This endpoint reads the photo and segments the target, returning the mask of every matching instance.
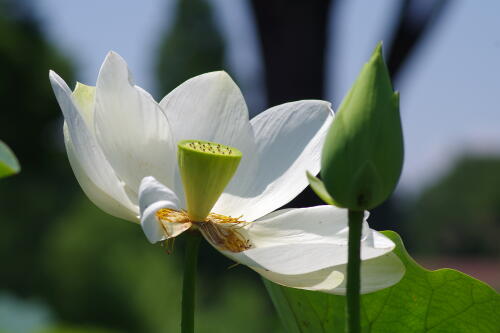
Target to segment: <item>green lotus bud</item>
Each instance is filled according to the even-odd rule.
[[[356,81],[343,101],[332,125],[327,134],[322,154],[321,169],[321,175],[326,189],[332,198],[339,206],[355,210],[361,210],[374,208],[386,200],[393,191],[400,176],[403,160],[403,143],[401,123],[399,111],[399,95],[393,91],[388,71],[382,56],[382,47],[381,42],[376,48],[370,60],[364,66]]]
[[[178,143],[178,162],[181,178],[183,183],[188,214],[193,221],[203,221],[208,215],[218,199],[236,171],[242,156],[241,152],[234,148],[220,144],[206,141],[196,140],[183,140]]]

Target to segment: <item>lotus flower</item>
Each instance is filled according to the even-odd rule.
[[[163,98],[159,104],[144,90],[134,84],[125,61],[117,53],[109,52],[102,66],[95,87],[77,83],[74,91],[53,71],[48,75],[65,119],[64,136],[69,160],[78,181],[90,200],[108,214],[140,224],[148,240],[153,243],[165,241],[188,230],[198,230],[222,254],[251,268],[270,280],[286,286],[341,294],[345,292],[344,277],[347,258],[347,210],[327,205],[308,208],[276,210],[296,197],[308,184],[306,170],[316,175],[319,171],[321,150],[326,132],[333,118],[329,102],[314,100],[297,101],[272,107],[250,120],[245,101],[239,89],[227,73],[221,71],[203,74],[186,81]],[[362,292],[370,292],[395,284],[404,275],[404,266],[392,252],[395,244],[383,235],[369,228],[365,220],[362,242]],[[182,142],[220,149],[233,149],[241,154],[241,159],[233,177],[222,172],[218,175],[203,163],[191,169],[205,176],[193,174],[181,178],[184,169],[176,163]],[[197,213],[200,198],[207,198],[202,219]],[[186,177],[198,183],[188,189]],[[206,192],[197,193],[191,188],[200,188]]]

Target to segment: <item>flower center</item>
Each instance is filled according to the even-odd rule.
[[[233,148],[228,146],[210,142],[205,141],[191,140],[186,140],[181,144],[185,147],[195,150],[199,152],[211,154],[228,155],[236,155],[240,152]]]
[[[186,212],[164,208],[156,211],[156,216],[166,235],[169,237],[167,223],[192,223],[192,227],[197,229],[214,245],[220,249],[232,252],[241,252],[251,248],[251,244],[238,229],[240,229],[249,222],[242,221],[238,218],[212,213],[209,214],[204,221],[193,221]]]
[[[236,171],[242,156],[241,152],[235,148],[217,143],[199,140],[183,140],[178,143],[178,149],[177,153],[179,169],[181,177],[183,183],[188,215],[191,221],[204,221]]]

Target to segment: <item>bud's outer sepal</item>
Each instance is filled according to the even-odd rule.
[[[306,171],[306,175],[311,188],[318,197],[326,203],[330,205],[337,205],[331,197],[327,190],[326,189],[322,180],[316,177],[308,171]]]
[[[369,62],[365,64],[355,83],[343,101],[327,134],[322,154],[321,169],[321,174],[325,187],[330,195],[338,206],[354,210],[362,210],[371,209],[379,205],[391,195],[400,177],[403,161],[404,150],[401,123],[399,111],[399,95],[393,91],[388,71],[382,56],[382,45],[378,44]]]
[[[178,143],[178,161],[179,169],[184,188],[188,216],[194,221],[203,221],[207,216],[226,187],[236,171],[242,156],[241,152],[234,148],[212,142],[197,140],[183,140]]]

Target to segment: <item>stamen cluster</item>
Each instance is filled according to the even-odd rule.
[[[211,242],[222,250],[224,250],[237,253],[238,252],[244,251],[252,247],[250,241],[244,237],[242,233],[237,230],[238,229],[248,222],[242,221],[238,218],[212,213],[203,221],[192,221],[185,211],[180,211],[164,208],[157,211],[156,214],[157,219],[167,236],[171,236],[166,225],[169,223],[191,223],[193,227],[199,229]]]

